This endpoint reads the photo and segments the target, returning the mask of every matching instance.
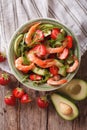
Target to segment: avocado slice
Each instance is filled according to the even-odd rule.
[[[58,91],[67,95],[73,99],[79,101],[85,99],[87,96],[87,82],[83,81],[85,80],[78,79],[74,79],[72,80],[65,86],[59,89]]]
[[[37,74],[40,75],[45,76],[48,72],[49,74],[48,70],[44,69],[42,69],[38,67],[35,66],[35,67],[32,71]]]
[[[22,34],[20,34],[16,39],[14,45],[14,51],[17,56],[18,56],[18,47],[20,43],[23,39],[24,35]]]
[[[55,59],[56,63],[55,65],[59,67],[63,67],[64,66],[59,60]]]
[[[77,106],[67,99],[60,95],[55,93],[54,92],[51,96],[51,99],[54,106],[57,112],[63,119],[68,120],[72,120],[76,118],[78,116],[79,112]]]
[[[63,76],[66,76],[67,72],[66,74],[66,66],[61,66],[63,67],[59,67],[59,72],[58,73]]]

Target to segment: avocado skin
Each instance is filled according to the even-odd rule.
[[[66,120],[71,121],[78,117],[79,113],[78,107],[72,102],[66,98],[61,95],[57,93],[53,93],[51,96],[51,100],[53,104],[55,109],[56,109],[57,114],[63,119]],[[62,112],[59,112],[56,105],[55,104],[55,99],[53,99],[53,94],[54,96],[58,96],[62,98],[63,98],[63,101],[65,104],[64,99],[69,102],[72,104],[73,104],[74,108],[74,109],[72,107],[73,111],[75,109],[76,111],[76,115],[72,117],[71,116],[67,118],[62,116],[61,113]],[[59,108],[59,103],[58,106]],[[58,98],[58,100],[59,100],[59,99]],[[67,102],[67,104],[68,104],[68,103]],[[69,105],[70,105],[70,104],[69,103]]]
[[[73,100],[75,101],[81,101],[87,98],[87,82],[81,79],[73,79],[68,83],[69,84],[57,90],[60,94],[64,94],[65,96],[67,96]],[[74,85],[75,82],[75,85],[77,84],[77,85],[81,85],[84,84],[84,91],[83,92],[84,92],[84,94],[83,93],[79,95],[77,94],[77,95],[72,94],[67,89],[67,86],[70,87],[72,86],[70,84],[73,84]],[[83,87],[83,86],[82,86]],[[82,89],[83,89],[83,88]]]

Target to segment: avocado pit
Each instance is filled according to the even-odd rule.
[[[65,103],[61,102],[60,102],[59,106],[60,104],[60,109],[62,113],[62,114],[67,115],[71,115],[73,112],[73,110],[71,106]]]

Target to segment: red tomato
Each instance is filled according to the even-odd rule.
[[[60,32],[61,31],[57,28],[54,28],[51,33],[51,38],[55,40],[56,38],[57,40],[57,37]]]
[[[36,41],[40,41],[44,40],[44,34],[41,30],[37,30],[35,33],[34,40]]]
[[[41,57],[46,55],[47,53],[47,51],[45,45],[41,44],[37,44],[33,49],[35,52],[37,56]]]
[[[0,62],[2,62],[6,60],[6,59],[5,55],[0,52]]]
[[[73,40],[72,36],[69,36],[69,35],[66,37],[68,44],[67,46],[69,49],[72,48],[73,44]]]
[[[28,103],[32,101],[28,94],[24,94],[21,98],[21,103],[24,103],[22,104],[27,103]]]
[[[37,103],[40,108],[47,108],[49,104],[49,103],[47,99],[48,98],[44,96],[42,97],[38,97],[37,99]]]
[[[35,81],[40,80],[42,79],[42,76],[36,74],[32,74],[28,77],[33,81],[37,80]]]
[[[12,92],[8,92],[4,99],[5,103],[8,105],[15,106],[16,102],[16,98],[14,97],[15,96],[10,93]]]
[[[51,66],[49,69],[51,74],[56,75],[58,74],[58,70],[59,70],[57,66],[53,65],[55,66]]]
[[[10,81],[10,77],[7,73],[4,73],[0,74],[0,84],[3,85],[7,85]]]
[[[21,98],[24,94],[25,93],[23,89],[18,87],[13,90],[13,95],[17,98]]]
[[[62,53],[59,54],[58,58],[62,60],[66,59],[69,53],[69,50],[66,48],[65,48]]]

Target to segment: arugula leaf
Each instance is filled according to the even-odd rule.
[[[61,33],[59,33],[57,39],[58,42],[62,42],[65,38],[65,36]]]
[[[29,65],[30,63],[27,57],[25,56],[27,55],[24,55],[22,56],[23,60],[23,64],[25,65]]]
[[[24,75],[22,81],[23,82],[27,82],[29,77],[29,75]]]

